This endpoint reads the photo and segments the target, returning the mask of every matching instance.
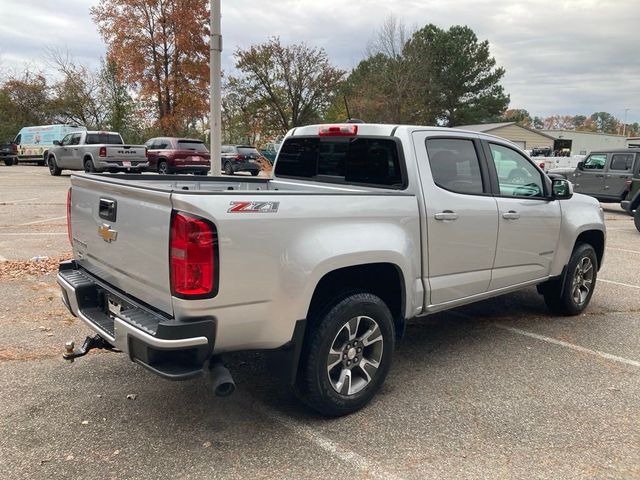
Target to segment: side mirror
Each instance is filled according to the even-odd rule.
[[[61,142],[57,140],[54,140],[53,143],[53,145],[60,146],[61,146]]]
[[[579,170],[584,170],[584,161],[580,161],[579,163],[578,161],[577,168]]]
[[[573,185],[567,180],[563,178],[553,178],[552,181],[552,198],[556,200],[563,200],[570,199],[573,195]]]

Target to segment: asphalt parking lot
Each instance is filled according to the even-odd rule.
[[[28,259],[43,255],[55,260],[70,255],[64,213],[69,176],[51,177],[45,168],[33,166],[0,167],[0,329],[0,479],[98,478],[245,478],[490,479],[494,478],[603,479],[640,479],[640,234],[617,204],[605,205],[609,241],[595,294],[585,315],[569,318],[551,317],[534,288],[410,323],[384,388],[368,408],[346,418],[327,420],[302,407],[282,384],[272,378],[265,358],[258,353],[236,354],[227,359],[239,390],[230,398],[214,398],[205,379],[174,384],[156,377],[116,353],[92,353],[70,365],[60,359],[65,340],[81,341],[90,332],[62,307],[53,271],[29,267]]]

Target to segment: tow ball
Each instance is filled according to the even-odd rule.
[[[65,351],[63,354],[63,359],[71,363],[74,362],[75,358],[81,357],[87,354],[91,349],[102,349],[116,352],[120,352],[99,335],[92,336],[87,336],[83,344],[79,349],[75,349],[75,342],[71,341],[65,343]]]

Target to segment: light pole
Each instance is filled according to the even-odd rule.
[[[626,130],[627,118],[628,110],[629,112],[630,108],[625,108],[624,111],[625,115],[624,116],[623,133],[623,136],[626,136]]]
[[[210,136],[211,175],[216,176],[221,176],[221,68],[222,37],[221,32],[221,0],[210,0],[210,119],[209,117]]]

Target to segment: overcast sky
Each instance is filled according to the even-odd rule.
[[[511,96],[511,108],[527,108],[532,115],[573,114],[590,114],[596,111],[608,111],[623,120],[625,108],[629,108],[628,121],[640,121],[640,0],[293,0],[222,0],[224,50],[222,67],[229,71],[233,66],[233,51],[267,39],[271,36],[280,36],[285,43],[301,42],[325,48],[334,64],[345,69],[351,69],[364,57],[368,41],[387,16],[394,15],[410,27],[421,27],[430,22],[444,28],[457,24],[466,24],[474,30],[480,39],[488,39],[497,62],[507,70],[502,84]],[[0,0],[0,67],[21,70],[26,64],[47,71],[43,52],[46,46],[65,48],[79,61],[96,65],[106,50],[87,11],[98,0]]]

